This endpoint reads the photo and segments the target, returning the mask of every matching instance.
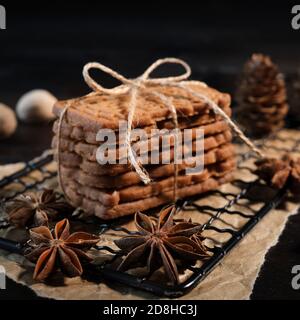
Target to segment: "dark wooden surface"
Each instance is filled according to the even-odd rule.
[[[52,0],[37,11],[27,3],[15,5],[7,3],[7,30],[0,32],[0,101],[14,106],[20,95],[30,89],[39,88],[48,89],[60,99],[82,95],[89,91],[81,76],[82,65],[88,61],[97,60],[118,70],[126,76],[133,77],[141,74],[145,67],[159,57],[174,56],[187,60],[192,66],[194,79],[203,80],[219,89],[233,94],[237,83],[237,77],[245,60],[254,52],[269,53],[288,77],[300,66],[300,33],[291,29],[290,23],[291,17],[289,3],[280,6],[272,2],[249,3],[230,1],[223,2],[212,1],[205,5],[185,4],[184,8],[177,6],[170,8],[151,6],[138,10],[122,6],[109,7],[95,3],[84,6],[64,4]],[[300,264],[300,214],[290,218],[278,244],[269,251],[254,288],[252,299],[300,299],[300,291],[296,291],[291,288],[291,269],[293,265]],[[20,124],[16,134],[9,139],[0,142],[0,164],[29,160],[50,146],[51,136],[51,124],[32,126]],[[0,299],[31,299],[37,297],[28,289],[8,280],[8,289],[0,292]],[[114,85],[114,81],[99,72],[98,80],[109,86]]]

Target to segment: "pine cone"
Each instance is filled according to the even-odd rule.
[[[241,79],[240,85],[236,95],[236,99],[238,103],[237,116],[240,123],[248,133],[258,137],[272,132],[284,127],[284,119],[288,111],[288,108],[285,83],[283,76],[278,70],[277,66],[271,61],[270,57],[260,54],[253,54],[249,61],[246,62]]]

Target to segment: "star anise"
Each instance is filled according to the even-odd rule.
[[[296,194],[300,194],[300,158],[295,159],[286,153],[281,159],[265,159],[256,161],[256,164],[258,167],[256,171],[259,177],[263,179],[272,186],[279,189],[283,187],[287,183],[292,193]]]
[[[48,227],[44,226],[37,227],[30,230],[30,237],[31,239],[29,252],[24,255],[31,261],[36,263],[33,278],[36,280],[42,281],[49,277],[51,273],[55,271],[58,267],[66,275],[70,277],[81,276],[83,269],[80,260],[91,261],[92,259],[85,253],[99,241],[99,237],[85,232],[76,232],[70,235],[70,225],[68,219],[63,219],[55,225],[54,231],[52,233]]]
[[[118,267],[118,270],[125,271],[140,266],[146,266],[149,274],[163,266],[167,276],[171,283],[178,283],[179,279],[179,274],[177,266],[177,261],[186,262],[190,263],[199,259],[205,259],[209,257],[206,247],[193,239],[194,234],[200,233],[201,225],[187,221],[174,223],[173,216],[176,210],[174,206],[169,206],[161,211],[158,219],[149,217],[141,213],[136,213],[135,218],[135,224],[139,234],[124,237],[115,241],[116,245],[118,246],[125,257]]]
[[[8,216],[9,221],[13,224],[19,227],[23,227],[28,225],[32,223],[37,226],[40,225],[47,225],[49,220],[51,220],[56,217],[59,213],[64,212],[71,208],[64,202],[58,200],[58,196],[53,190],[45,189],[45,190],[37,193],[31,192],[26,193],[19,196],[15,199],[10,202],[7,206]]]

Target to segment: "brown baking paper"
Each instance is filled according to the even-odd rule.
[[[271,210],[258,224],[222,261],[201,283],[183,298],[192,300],[201,299],[249,299],[256,279],[269,249],[276,244],[289,216],[297,212],[298,204],[285,199],[278,209]],[[20,255],[0,251],[0,265],[4,266],[8,277],[19,283],[27,286],[33,290],[38,296],[56,299],[78,299],[82,300],[89,299],[113,300],[118,299],[154,299],[159,298],[150,294],[130,288],[114,284],[95,283],[79,278],[64,278],[50,284],[37,283],[32,280],[33,265]],[[295,140],[300,139],[300,132],[293,130],[283,130],[278,135],[279,139],[272,141],[267,141],[266,145],[280,147],[290,150],[295,146]],[[222,214],[221,218],[212,224],[217,227],[238,228],[246,222],[238,215]],[[193,221],[204,223],[210,216],[206,213],[200,214],[194,211],[185,211],[178,214],[177,218],[192,217]],[[221,207],[226,204],[226,200],[216,195],[201,197],[198,204],[209,204],[213,203],[214,207]],[[8,230],[0,230],[0,236],[20,240],[24,238],[24,232],[10,227]],[[257,190],[254,195],[255,201],[248,203],[251,208],[258,209],[262,207],[263,203],[259,201],[258,195],[262,195],[265,199],[273,195]],[[209,246],[211,237],[220,242],[228,240],[228,234],[217,235],[212,231],[205,231],[206,241]],[[0,178],[21,168],[23,164],[0,166]],[[113,240],[119,235],[115,232],[110,232],[101,237],[101,244],[113,246]],[[247,170],[236,170],[235,177],[250,181],[256,178]],[[221,191],[238,193],[238,187],[231,184],[221,186]],[[266,149],[268,155],[278,156],[279,152]],[[97,262],[103,260],[102,254],[94,253]],[[243,166],[253,167],[253,159],[245,162]],[[247,152],[247,148],[243,146],[238,146],[239,153]],[[46,182],[48,187],[56,186],[56,180]],[[186,272],[180,276],[182,281],[188,276],[190,272]],[[130,229],[135,228],[131,222],[124,226]],[[229,210],[240,209],[240,205],[238,203]],[[38,179],[38,173],[32,173],[32,179]],[[300,151],[295,153],[300,154]]]

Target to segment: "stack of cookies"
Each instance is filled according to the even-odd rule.
[[[171,138],[170,163],[166,164],[162,162],[165,151],[161,145],[155,150],[158,154],[158,162],[153,164],[150,153],[153,147],[149,142],[154,129],[174,129],[171,112],[161,100],[148,92],[141,89],[138,98],[132,128],[140,128],[150,135],[145,139],[132,139],[132,147],[143,160],[144,166],[153,181],[146,186],[129,162],[124,163],[122,156],[125,146],[117,139],[113,145],[116,149],[116,163],[99,164],[97,154],[99,148],[104,142],[96,138],[99,130],[108,129],[113,130],[117,137],[121,136],[120,127],[120,121],[126,121],[128,116],[129,95],[110,95],[99,93],[93,93],[81,98],[57,102],[54,107],[54,112],[58,117],[65,106],[69,106],[60,128],[60,147],[57,151],[58,119],[54,124],[54,136],[52,146],[55,152],[55,157],[60,152],[60,170],[65,192],[74,205],[81,207],[87,215],[95,215],[103,219],[111,219],[156,207],[168,203],[173,200],[174,179],[174,142]],[[206,192],[214,189],[232,179],[232,172],[235,167],[234,147],[231,142],[232,138],[231,130],[223,119],[212,111],[206,102],[196,98],[181,88],[156,86],[155,91],[171,98],[177,111],[179,130],[201,128],[204,132],[203,148],[204,170],[192,175],[186,175],[186,169],[192,164],[184,162],[178,165],[177,190],[177,197],[182,198]],[[190,89],[206,96],[222,108],[226,114],[231,115],[230,96],[211,88],[193,84]],[[143,153],[140,144],[146,144],[150,146],[149,152]],[[191,135],[193,152],[196,145],[197,136]]]

